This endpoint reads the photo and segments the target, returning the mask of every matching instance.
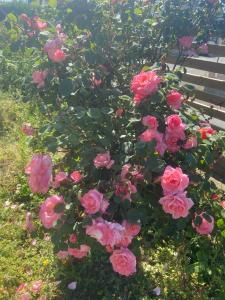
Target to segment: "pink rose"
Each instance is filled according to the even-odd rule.
[[[32,298],[30,293],[28,292],[26,292],[20,295],[19,296],[19,300],[31,300]]]
[[[23,123],[21,129],[21,130],[25,135],[30,136],[34,136],[35,134],[35,130],[30,123]]]
[[[63,50],[61,49],[54,49],[54,48],[48,51],[48,53],[49,59],[53,61],[54,62],[58,63],[63,62],[66,58],[66,56]]]
[[[193,36],[184,36],[180,38],[179,39],[179,43],[181,47],[188,49],[190,49],[192,45],[194,38]]]
[[[92,225],[87,226],[86,229],[86,234],[97,240],[101,245],[105,246],[109,246],[113,247],[121,241],[124,229],[120,224],[116,223],[108,222],[102,219],[97,219],[99,220],[93,221]]]
[[[23,14],[19,15],[19,18],[26,23],[27,23],[28,26],[31,26],[32,24],[32,20],[26,15],[28,14],[22,13]]]
[[[166,97],[168,105],[173,109],[178,109],[180,108],[183,101],[183,95],[177,91],[175,90],[171,90],[173,91],[170,91]]]
[[[190,137],[189,137],[183,146],[184,149],[190,149],[196,147],[197,147],[197,138],[196,136],[192,136]]]
[[[123,249],[116,250],[115,249],[110,257],[110,261],[112,265],[114,271],[120,274],[121,275],[128,276],[126,277],[130,276],[136,272],[136,258],[132,252],[129,249],[125,248],[121,248]]]
[[[126,220],[124,220],[122,224],[122,225],[125,229],[126,233],[132,236],[134,236],[138,235],[141,229],[141,228],[140,224],[134,223],[130,223]]]
[[[60,219],[63,214],[63,212],[57,213],[56,211],[55,213],[55,208],[60,204],[65,204],[64,200],[62,196],[53,195],[53,196],[48,197],[42,204],[40,209],[39,216],[44,227],[48,229],[53,227],[55,222]]]
[[[179,193],[175,195],[167,195],[163,197],[159,200],[159,202],[163,207],[164,212],[167,213],[171,214],[173,219],[177,219],[182,217],[185,218],[189,214],[189,210],[194,204],[192,200],[192,199],[186,197],[186,192],[182,192],[184,193]]]
[[[26,174],[30,175],[29,176],[29,185],[33,193],[46,193],[48,190],[50,186],[52,177],[52,161],[50,156],[48,155],[35,154],[32,158],[31,162],[28,164],[25,170]]]
[[[27,283],[21,283],[17,289],[16,288],[16,293],[19,293],[26,290],[27,288]]]
[[[136,104],[140,104],[141,101],[145,98],[152,95],[153,94],[158,90],[161,79],[154,71],[149,71],[147,72],[142,72],[135,76],[133,78],[131,82],[131,90],[134,94],[134,100]]]
[[[83,257],[87,256],[90,251],[90,247],[88,245],[84,244],[83,244],[78,248],[68,248],[68,253],[72,256],[78,259],[82,259]]]
[[[75,244],[77,242],[77,238],[76,234],[71,234],[69,238],[69,242]]]
[[[163,138],[164,138],[163,134],[159,132],[156,130],[150,129],[146,129],[139,137],[140,141],[145,142],[149,142],[155,140],[157,143],[155,149],[161,156],[163,156],[165,151],[167,147],[167,146],[164,142]]]
[[[207,220],[204,216],[205,212],[200,213],[202,214],[197,215],[196,213],[195,218],[196,220],[196,217],[200,217],[201,218],[201,222],[200,225],[195,225],[194,220],[192,223],[193,228],[201,235],[204,235],[211,234],[212,230],[213,232],[214,224],[214,218],[212,216],[208,215]]]
[[[171,166],[167,166],[162,177],[161,178],[161,185],[163,189],[165,195],[177,193],[181,193],[188,187],[189,183],[189,179],[187,175],[183,173],[181,168],[172,168]]]
[[[37,30],[41,31],[47,28],[47,23],[42,21],[40,18],[41,17],[36,16],[34,18],[33,16],[32,23],[32,28],[35,30]]]
[[[81,197],[80,201],[82,206],[85,208],[85,212],[89,214],[94,214],[100,211],[102,203],[104,197],[102,193],[101,193],[95,189],[92,189]]]
[[[53,187],[56,188],[58,188],[61,184],[63,182],[67,180],[67,173],[65,172],[58,172],[55,177],[55,179],[53,183]]]
[[[39,293],[42,288],[43,284],[42,280],[37,280],[39,281],[35,281],[33,282],[31,287],[32,291],[32,292],[37,293]]]
[[[137,192],[137,189],[135,185],[129,180],[121,180],[120,182],[115,185],[115,195],[121,197],[123,201],[124,200],[127,199],[131,201],[131,195]]]
[[[93,162],[96,168],[104,168],[104,167],[108,169],[110,169],[115,162],[114,160],[111,160],[110,153],[108,152],[104,153],[97,154],[97,155],[94,160]]]
[[[46,70],[42,71],[34,71],[32,74],[32,82],[37,85],[37,88],[41,88],[44,87],[45,83],[45,80],[48,74],[48,71]]]
[[[57,257],[62,260],[68,257],[69,253],[68,255],[68,251],[65,251],[61,250],[57,253]]]
[[[148,115],[142,118],[142,123],[143,125],[148,127],[153,130],[157,130],[158,126],[158,122],[156,118],[154,116]]]
[[[76,184],[83,180],[84,176],[80,173],[82,172],[77,171],[73,171],[70,176],[70,177],[73,181],[75,184]]]
[[[32,233],[31,232],[35,231],[35,227],[33,222],[32,219],[32,214],[29,212],[26,213],[26,219],[25,228],[28,232]]]
[[[178,132],[179,131],[182,136],[182,134],[186,126],[182,122],[181,117],[180,119],[179,115],[173,114],[175,115],[171,115],[166,118],[167,130],[167,132],[176,132],[174,131]],[[185,136],[184,133],[183,135]]]

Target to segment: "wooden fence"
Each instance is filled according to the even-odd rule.
[[[191,57],[184,61],[183,66],[187,67],[187,74],[184,75],[183,79],[185,82],[193,84],[196,88],[195,93],[196,99],[189,103],[194,107],[198,109],[207,115],[211,117],[212,125],[218,129],[222,129],[225,130],[225,45],[215,45],[209,44],[209,51],[210,57],[205,57],[201,56],[197,57]],[[170,55],[167,59],[167,63],[174,64],[176,61],[176,57]]]

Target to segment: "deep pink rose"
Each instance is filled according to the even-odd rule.
[[[34,136],[35,134],[35,130],[30,123],[23,123],[21,129],[21,130],[25,135],[30,136]]]
[[[189,177],[185,174],[183,173],[181,168],[174,168],[170,166],[167,166],[162,177],[161,178],[161,185],[163,189],[165,195],[177,193],[181,193],[188,187],[189,183]]]
[[[89,214],[94,214],[100,211],[102,203],[102,202],[104,198],[103,194],[96,190],[97,189],[92,189],[81,197],[80,201],[82,206],[85,208],[85,212]]]
[[[32,74],[32,82],[37,85],[37,88],[41,88],[44,87],[45,84],[45,80],[48,74],[48,71],[46,70],[42,70],[44,71],[34,71]]]
[[[178,116],[180,115],[173,114],[175,115],[171,115],[166,118],[167,130],[167,132],[174,132],[174,131],[178,132],[178,131],[182,133],[184,130],[186,126],[183,123],[180,117]]]
[[[108,152],[104,153],[97,154],[97,155],[93,161],[94,164],[96,168],[104,168],[104,167],[108,169],[110,169],[115,162],[114,160],[111,160],[110,153]]]
[[[181,47],[188,49],[190,49],[192,45],[194,38],[193,36],[184,36],[180,38],[179,39],[179,43]]]
[[[25,228],[28,232],[32,233],[31,232],[35,231],[35,227],[32,219],[32,215],[29,211],[28,213],[27,211],[26,216]]]
[[[71,234],[69,238],[69,242],[75,244],[77,241],[77,235],[75,234]]]
[[[143,125],[148,127],[153,130],[157,130],[158,126],[158,122],[156,118],[154,116],[148,115],[142,118],[142,123]]]
[[[29,185],[33,193],[46,193],[48,190],[50,186],[52,177],[52,161],[50,156],[48,155],[35,154],[32,158],[31,162],[28,164],[25,170],[26,174],[30,175],[29,176]]]
[[[68,253],[72,256],[78,259],[82,259],[83,257],[87,256],[90,251],[90,247],[88,245],[84,244],[83,244],[78,248],[68,248]]]
[[[201,224],[199,225],[195,225],[193,220],[192,224],[193,228],[201,235],[204,235],[211,234],[212,230],[213,232],[214,224],[214,218],[212,216],[208,215],[208,216],[211,221],[212,222],[210,222],[204,218],[204,212],[202,212],[202,213],[198,215],[196,213],[195,218],[198,216],[201,218]]]
[[[134,94],[134,100],[136,104],[138,104],[145,98],[152,95],[153,94],[158,90],[161,79],[154,71],[150,71],[146,72],[142,72],[137,75],[133,77],[131,84],[131,90]]]
[[[53,187],[56,188],[58,188],[61,184],[61,183],[66,181],[67,180],[67,176],[68,176],[66,172],[61,172],[63,171],[59,172],[55,175],[55,179],[53,183]]]
[[[183,101],[183,95],[177,91],[175,90],[173,90],[169,92],[166,97],[168,105],[173,109],[178,109],[180,108]]]
[[[53,195],[53,196],[48,197],[42,204],[40,208],[39,216],[44,227],[48,229],[53,227],[54,223],[58,220],[60,219],[63,214],[63,212],[59,213],[55,212],[55,209],[57,205],[61,204],[65,204],[64,200],[62,196]]]
[[[134,254],[128,249],[126,248],[121,248],[123,249],[116,250],[115,249],[110,257],[110,261],[112,265],[114,271],[120,274],[121,275],[128,276],[126,277],[130,276],[136,272],[136,258]]]
[[[159,200],[159,202],[162,206],[165,213],[167,213],[171,214],[173,219],[177,219],[182,217],[185,218],[189,214],[189,210],[194,204],[192,200],[192,199],[186,197],[186,192],[182,192],[184,193],[179,193],[175,195],[167,195],[163,197]]]
[[[201,136],[201,137],[204,141],[206,139],[211,135],[212,135],[216,134],[216,130],[212,129],[214,128],[208,127],[202,127],[204,128],[200,128],[198,131],[200,132]]]
[[[66,56],[63,50],[61,49],[54,49],[54,48],[48,51],[48,53],[49,59],[53,61],[54,62],[58,63],[63,62],[66,58]]]
[[[196,147],[197,147],[197,138],[196,136],[192,136],[190,137],[189,137],[183,146],[184,149],[190,149]]]
[[[73,181],[75,184],[76,184],[83,180],[84,177],[82,173],[78,171],[73,171],[70,176],[70,177]]]

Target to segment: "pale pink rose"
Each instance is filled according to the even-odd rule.
[[[154,116],[148,115],[142,118],[142,123],[143,125],[148,127],[153,130],[157,130],[158,126],[158,122],[156,118]]]
[[[202,221],[200,225],[198,225],[198,226],[194,224],[194,220],[192,223],[193,228],[201,235],[206,235],[211,234],[212,230],[213,232],[214,224],[214,219],[213,217],[209,215],[209,217],[211,221],[212,222],[210,222],[204,218],[204,212],[202,212],[202,213],[198,215],[196,213],[195,218],[198,216],[200,217]]]
[[[68,251],[65,251],[61,250],[57,253],[57,257],[62,260],[68,257],[69,253],[68,255]]]
[[[97,155],[93,161],[94,164],[96,168],[104,168],[104,167],[108,169],[110,169],[115,162],[114,160],[111,160],[110,153],[108,152],[104,153],[97,154]]]
[[[75,234],[71,234],[69,238],[69,242],[75,244],[77,241],[77,235]]]
[[[60,204],[65,204],[64,200],[62,196],[53,195],[53,196],[48,197],[42,204],[40,208],[39,216],[44,227],[48,229],[53,227],[55,222],[60,219],[63,214],[63,212],[58,213],[56,212],[55,211],[56,206],[58,206]]]
[[[25,135],[30,136],[34,136],[35,134],[35,130],[30,123],[23,123],[21,129],[21,130]]]
[[[201,45],[200,45],[197,50],[198,50],[198,53],[204,55],[208,55],[209,53],[208,44],[206,43]]]
[[[19,295],[19,300],[31,300],[32,298],[30,293],[29,292],[25,292],[25,293]]]
[[[76,184],[83,180],[84,176],[80,173],[82,172],[77,171],[73,171],[70,176],[70,177],[73,181],[75,184]]]
[[[131,82],[131,90],[134,94],[134,100],[136,104],[140,104],[141,101],[145,98],[152,95],[153,94],[159,89],[159,85],[161,81],[161,78],[153,71],[149,71],[147,72],[142,72],[135,76],[133,78]]]
[[[134,236],[138,235],[141,229],[141,228],[140,224],[134,223],[130,223],[126,220],[124,220],[122,224],[122,225],[125,229],[126,233],[132,236]]]
[[[25,228],[28,232],[32,233],[31,232],[35,231],[35,227],[33,222],[32,219],[32,215],[29,211],[28,213],[27,211],[26,216]]]
[[[35,154],[32,158],[31,162],[27,165],[25,171],[29,176],[29,185],[33,193],[46,193],[48,190],[50,186],[52,177],[52,161],[50,156],[48,155]]]
[[[175,115],[171,115],[166,118],[167,130],[167,132],[180,132],[180,135],[182,135],[182,132],[184,136],[185,136],[183,132],[185,128],[186,127],[185,124],[184,124],[179,116],[180,115],[173,114]]]
[[[97,240],[101,245],[105,246],[109,246],[113,247],[121,241],[123,235],[124,229],[120,224],[116,223],[108,222],[102,219],[97,220],[93,221],[92,225],[87,226],[86,229],[86,234]]]
[[[166,97],[168,105],[173,109],[178,109],[180,108],[183,101],[183,95],[177,91],[175,90],[173,90],[169,92]]]
[[[189,210],[194,204],[191,198],[187,198],[186,196],[186,192],[182,192],[184,193],[179,193],[175,195],[167,195],[163,197],[159,200],[159,202],[162,206],[165,213],[167,213],[171,214],[173,219],[177,219],[182,217],[185,218],[189,214]]]
[[[68,248],[68,253],[72,256],[78,259],[82,259],[83,257],[87,256],[90,251],[90,247],[87,245],[83,244],[78,248]]]
[[[42,288],[43,284],[42,280],[37,280],[39,281],[34,281],[31,286],[31,288],[32,292],[37,293],[39,293]]]
[[[179,37],[179,42],[180,46],[187,49],[191,48],[194,38],[193,36],[184,36],[180,38]]]
[[[110,257],[110,261],[112,265],[114,271],[120,274],[121,275],[128,276],[126,277],[130,276],[136,272],[136,258],[134,254],[128,249],[126,248],[121,248],[123,249],[116,250],[115,249]]]
[[[96,190],[97,189],[92,189],[81,197],[80,201],[81,205],[85,208],[85,212],[89,214],[94,214],[100,211],[102,203],[102,202],[104,198],[103,194]]]
[[[214,128],[208,127],[205,127],[201,128],[197,131],[200,132],[201,136],[201,137],[204,141],[206,139],[211,135],[212,135],[216,134],[216,130],[212,129]]]
[[[32,18],[32,27],[34,30],[38,30],[41,31],[47,28],[47,26],[48,26],[46,22],[44,22],[39,18],[41,17],[36,16]]]
[[[49,59],[53,61],[54,62],[59,63],[63,62],[66,58],[66,56],[63,50],[61,49],[52,49],[48,51],[48,53]]]
[[[124,109],[122,108],[118,108],[115,113],[116,117],[121,117],[124,113]]]
[[[37,88],[41,88],[44,87],[45,84],[45,80],[48,74],[48,71],[46,70],[42,70],[44,71],[34,71],[32,74],[32,82],[37,85]]]
[[[197,147],[198,143],[197,142],[197,138],[196,136],[192,136],[190,137],[189,137],[183,146],[184,149],[190,149],[196,147]]]
[[[61,184],[61,183],[66,181],[67,180],[67,176],[68,176],[66,172],[58,172],[55,176],[55,181],[54,179],[53,186],[54,188],[58,188]]]
[[[183,173],[181,168],[174,168],[170,166],[167,166],[161,178],[161,185],[163,189],[165,195],[177,193],[181,193],[188,187],[189,183],[189,177],[185,174]]]
[[[137,189],[135,185],[129,180],[121,180],[120,182],[115,185],[115,195],[121,197],[122,201],[123,200],[127,199],[131,201],[131,195],[137,192]]]

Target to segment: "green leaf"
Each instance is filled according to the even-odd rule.
[[[200,226],[202,223],[202,218],[200,216],[196,216],[195,220],[194,218],[194,223],[196,226]]]
[[[16,23],[17,22],[17,18],[13,13],[9,13],[9,15],[8,13],[6,19],[9,21]]]
[[[65,204],[64,203],[60,203],[56,205],[54,209],[55,212],[58,213],[62,213],[63,212],[65,208]]]
[[[54,8],[57,7],[57,0],[48,0],[49,7],[50,6]]]
[[[90,108],[87,112],[87,114],[90,118],[97,119],[101,118],[102,115],[100,109],[96,108]]]

